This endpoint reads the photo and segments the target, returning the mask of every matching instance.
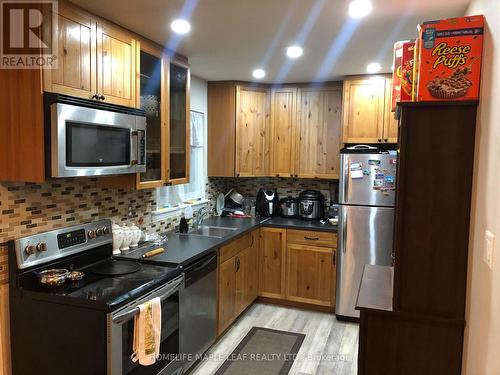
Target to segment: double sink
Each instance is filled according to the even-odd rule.
[[[196,228],[192,228],[186,233],[181,233],[178,231],[175,232],[181,235],[192,236],[200,236],[205,237],[216,238],[220,239],[229,235],[238,228],[227,227],[215,226],[201,225]]]

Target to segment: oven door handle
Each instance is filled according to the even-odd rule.
[[[140,310],[138,306],[137,306],[117,315],[112,318],[112,322],[116,324],[120,324],[131,319],[133,317],[138,314]],[[169,286],[167,290],[159,297],[162,302],[176,292],[179,287],[184,280],[184,278],[182,277],[173,281],[168,284]]]

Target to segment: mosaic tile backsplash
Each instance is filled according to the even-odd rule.
[[[181,216],[170,218],[164,221],[153,222],[151,214],[156,208],[156,195],[154,190],[144,190],[140,191],[102,188],[97,184],[96,179],[78,178],[76,179],[53,179],[41,184],[17,183],[0,183],[0,284],[7,282],[7,241],[14,238],[25,236],[61,227],[74,225],[84,222],[107,218],[114,220],[119,224],[126,223],[136,223],[139,227],[147,232],[163,232],[173,228],[178,222]]]
[[[7,244],[8,240],[66,226],[70,226],[89,221],[108,218],[120,224],[124,223],[129,224],[134,223],[147,232],[163,232],[173,229],[178,223],[182,214],[160,221],[153,222],[152,213],[156,208],[156,190],[134,190],[110,189],[99,186],[96,179],[87,178],[53,179],[41,184],[19,183],[0,183],[0,284],[8,283],[7,266]],[[280,178],[209,178],[206,188],[210,205],[214,208],[216,197],[219,193],[227,193],[232,187],[248,198],[254,198],[261,187],[277,188],[280,198],[288,195],[297,196],[301,190],[310,189],[320,190],[328,200],[336,198],[338,184],[332,181]]]
[[[257,195],[258,190],[262,187],[267,188],[277,189],[278,195],[281,198],[289,196],[297,197],[301,191],[311,189],[321,191],[325,197],[327,204],[338,201],[338,181],[332,180],[299,179],[268,177],[258,178],[235,178],[209,177],[207,191],[211,204],[215,204],[216,196],[220,193],[226,193],[233,187],[246,198],[250,198],[254,199]]]

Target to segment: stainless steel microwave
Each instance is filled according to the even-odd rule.
[[[48,143],[46,158],[48,176],[55,177],[96,176],[138,173],[146,171],[146,117],[142,110],[56,94],[46,94],[45,100],[46,144]]]

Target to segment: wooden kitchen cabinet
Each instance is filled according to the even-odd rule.
[[[236,255],[228,260],[219,264],[219,278],[218,283],[219,287],[218,298],[218,333],[220,334],[225,331],[228,326],[235,320],[238,315],[237,311],[236,284],[237,262]]]
[[[97,89],[98,93],[104,96],[103,102],[110,103],[131,107],[136,107],[136,82],[138,78],[136,67],[136,39],[134,35],[118,26],[105,21],[98,21],[97,26]]]
[[[10,344],[10,331],[9,308],[9,288],[8,284],[0,285],[0,375],[6,375],[11,374]]]
[[[208,125],[207,140],[207,152],[208,156],[207,167],[208,176],[213,177],[235,177],[235,156],[236,134],[235,121],[236,123],[236,86],[234,82],[208,82],[207,89],[207,121]]]
[[[169,71],[169,99],[170,103],[169,118],[169,167],[168,178],[170,185],[189,183],[190,165],[190,115],[189,111],[190,105],[190,70],[189,65],[180,61],[171,61]]]
[[[330,232],[295,230],[288,229],[287,234],[286,273],[286,300],[328,307],[335,307],[336,274],[336,262],[337,234]]]
[[[249,86],[231,82],[208,82],[208,177],[230,177],[239,176],[244,177],[265,176],[269,175],[269,159],[271,155],[269,143],[270,119],[270,90],[264,86],[253,85]]]
[[[299,90],[298,109],[298,124],[295,155],[294,177],[317,178],[337,179],[339,174],[339,163],[342,101],[342,90],[340,86],[323,86],[321,87],[304,87]]]
[[[230,325],[247,307],[251,305],[258,295],[259,232],[260,230],[256,230],[251,233],[245,235],[219,249],[219,262],[218,323],[218,334],[223,333]]]
[[[91,15],[64,2],[60,2],[58,7],[57,22],[53,24],[53,36],[57,41],[57,69],[44,70],[44,90],[83,98],[90,99],[97,93],[97,48],[96,19]]]
[[[271,154],[270,165],[270,176],[290,177],[294,174],[295,150],[296,141],[297,115],[296,105],[297,97],[297,88],[293,87],[285,87],[287,88],[272,89],[271,94],[271,109],[270,136],[271,140],[270,145]]]
[[[260,249],[260,270],[259,295],[265,297],[284,299],[286,290],[285,285],[285,271],[286,249],[286,237],[287,233],[286,229],[276,228],[267,228],[261,228]]]
[[[343,107],[343,116],[342,139],[343,143],[362,143],[366,144],[381,143],[393,143],[397,142],[397,124],[391,111],[391,79],[382,76],[347,77],[344,82]]]
[[[395,116],[395,112],[391,112],[392,102],[392,79],[385,79],[385,113],[383,133],[383,141],[387,143],[398,143],[398,137],[399,123]]]
[[[137,97],[138,106],[145,111],[146,115],[147,128],[146,149],[146,172],[135,175],[137,189],[152,188],[164,186],[168,181],[168,149],[169,131],[168,122],[169,110],[167,81],[169,65],[169,59],[163,52],[163,50],[150,43],[144,42],[139,43],[138,63],[140,67],[140,76]]]
[[[269,149],[269,115],[270,97],[268,89],[264,88],[254,87],[238,86],[236,89],[236,156],[235,160],[236,172],[236,176],[241,177],[264,176],[268,175]]]
[[[306,245],[290,244],[287,245],[286,265],[287,275],[287,285],[286,298],[291,301],[333,307],[335,302],[336,252],[336,248]]]
[[[44,91],[59,93],[89,99],[94,99],[109,103],[132,107],[136,107],[136,88],[139,79],[137,59],[137,39],[136,35],[110,22],[101,19],[88,13],[77,7],[66,2],[60,2],[58,12],[58,24],[54,24],[53,35],[57,38],[58,54],[58,68],[53,70],[44,70]]]

